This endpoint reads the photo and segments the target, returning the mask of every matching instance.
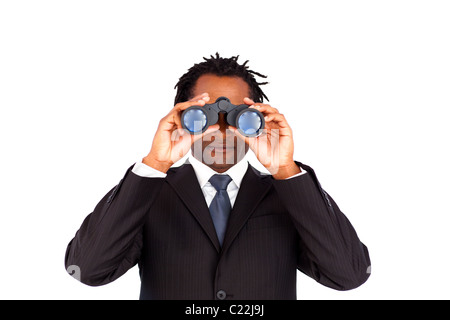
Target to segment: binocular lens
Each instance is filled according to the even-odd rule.
[[[205,127],[207,123],[207,119],[206,115],[202,110],[198,109],[190,109],[192,110],[187,110],[187,111],[184,116],[183,121],[185,126],[189,131],[193,133],[197,133],[202,132]]]
[[[200,134],[206,131],[209,126],[216,124],[219,120],[219,116],[221,113],[225,115],[224,119],[228,125],[236,127],[242,135],[250,137],[255,137],[260,135],[265,126],[264,114],[255,109],[251,109],[247,104],[237,105],[230,103],[229,99],[225,97],[219,97],[214,104],[207,104],[203,107],[197,106],[192,106],[183,111],[181,115],[181,124],[183,128],[187,130],[192,134]]]
[[[258,113],[251,111],[246,111],[240,115],[237,121],[238,128],[246,135],[250,136],[258,134],[260,129],[261,129],[262,123],[261,119]]]

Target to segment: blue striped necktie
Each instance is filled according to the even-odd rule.
[[[221,246],[222,246],[224,237],[226,231],[227,223],[231,210],[231,203],[228,194],[226,190],[228,185],[232,179],[228,175],[224,175],[214,174],[209,180],[209,181],[217,191],[217,192],[211,203],[209,207],[210,212],[216,231]]]

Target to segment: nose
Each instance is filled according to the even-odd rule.
[[[228,125],[226,121],[225,113],[219,113],[219,116],[218,123],[220,127],[219,129],[224,135],[226,132],[227,127],[228,129]]]
[[[235,138],[235,135],[229,131],[226,130],[229,128],[229,124],[226,121],[226,114],[224,113],[219,113],[219,118],[217,123],[219,124],[219,129],[221,138],[224,144],[228,144],[232,145]],[[217,139],[217,137],[214,138]]]

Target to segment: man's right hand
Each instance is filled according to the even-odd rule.
[[[186,109],[192,106],[199,106],[203,107],[210,99],[208,93],[204,93],[186,102],[176,104],[169,114],[160,120],[158,128],[154,138],[150,152],[141,162],[155,169],[165,173],[177,161],[184,157],[195,141],[210,133],[219,129],[219,124],[212,125],[202,134],[192,135],[186,130],[182,128],[181,121],[181,113]]]

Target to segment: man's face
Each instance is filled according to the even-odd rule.
[[[210,134],[195,142],[191,149],[194,157],[210,167],[217,172],[224,172],[230,168],[244,157],[248,150],[248,146],[233,133],[227,129],[228,125],[226,122],[224,113],[220,113],[218,123],[220,127],[219,131]],[[208,103],[214,103],[216,99],[222,96],[227,97],[235,105],[243,104],[244,97],[250,97],[249,85],[242,78],[225,76],[221,77],[210,74],[206,74],[199,77],[193,89],[193,97],[201,94],[205,92],[209,94],[210,99]]]

